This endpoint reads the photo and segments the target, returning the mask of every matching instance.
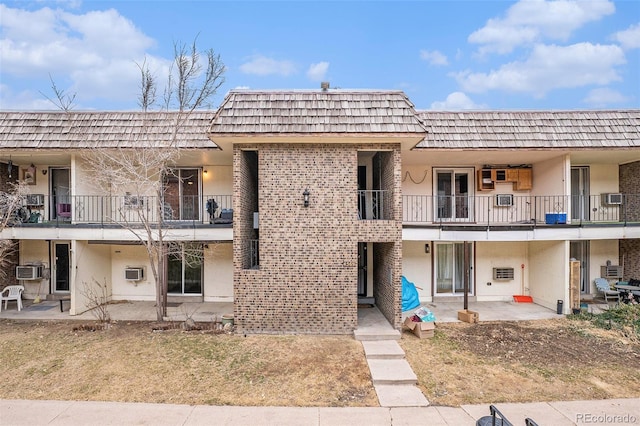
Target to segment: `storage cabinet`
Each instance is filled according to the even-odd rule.
[[[523,168],[513,167],[511,168],[484,168],[477,171],[478,176],[477,183],[478,191],[494,190],[496,183],[513,183],[513,190],[519,191],[532,189],[532,168]]]

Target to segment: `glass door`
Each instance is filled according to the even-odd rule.
[[[163,208],[164,220],[179,220],[188,221],[193,220],[200,221],[200,169],[175,169],[164,178],[164,193]]]
[[[589,220],[590,204],[590,199],[589,194],[590,190],[589,185],[589,167],[571,167],[571,220]]]
[[[70,174],[70,170],[67,168],[49,168],[50,184],[50,192],[49,217],[53,220],[71,220],[71,212]]]
[[[464,294],[464,277],[465,273],[464,256],[464,242],[454,243],[435,243],[435,261],[436,295],[453,295],[455,296]],[[473,260],[470,254],[467,269],[469,273],[469,294],[473,294],[473,281],[471,272]],[[469,248],[469,252],[472,253],[472,243],[467,243]]]
[[[170,254],[167,259],[167,278],[168,294],[173,295],[202,295],[202,246],[189,245],[187,246],[181,246],[181,253]]]
[[[442,221],[468,221],[472,219],[472,208],[473,170],[467,169],[455,169],[443,170],[435,170],[436,179],[434,179],[436,199],[435,206],[436,210],[435,215],[436,219]]]

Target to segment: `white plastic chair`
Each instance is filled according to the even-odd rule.
[[[24,286],[20,285],[9,285],[3,289],[0,293],[0,313],[2,309],[2,301],[4,301],[5,309],[7,311],[7,306],[9,301],[16,300],[18,312],[22,309],[22,302],[21,297],[24,290]]]

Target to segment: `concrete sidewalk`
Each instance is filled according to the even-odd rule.
[[[365,425],[475,425],[476,419],[489,414],[489,405],[468,405],[460,407],[413,407],[391,408],[374,407],[356,408],[304,407],[261,407],[205,406],[135,403],[59,401],[0,400],[0,425],[178,425]],[[640,398],[626,399],[516,404],[512,403],[495,405],[514,425],[524,425],[525,418],[530,417],[540,425],[554,426],[571,425],[640,424]]]

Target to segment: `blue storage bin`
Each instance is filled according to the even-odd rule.
[[[565,213],[546,213],[545,218],[546,225],[547,224],[566,224],[567,222],[567,214]]]

